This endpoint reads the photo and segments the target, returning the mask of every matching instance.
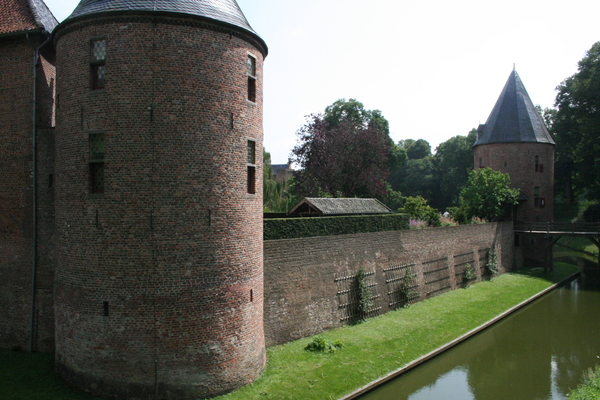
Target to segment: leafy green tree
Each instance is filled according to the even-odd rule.
[[[472,148],[477,136],[477,129],[472,129],[467,136],[455,136],[440,144],[436,149],[434,158],[439,182],[439,197],[437,206],[441,209],[446,209],[451,206],[457,206],[459,201],[460,189],[468,182],[469,172],[473,170],[473,152]]]
[[[600,42],[596,42],[587,52],[585,56],[578,64],[578,72],[563,81],[557,88],[558,93],[555,102],[557,109],[553,119],[551,128],[557,144],[557,158],[556,169],[559,192],[566,197],[567,202],[571,203],[578,192],[583,193],[590,199],[600,199],[600,176],[597,172],[600,167]]]
[[[298,142],[292,151],[293,161],[300,165],[301,169],[295,176],[295,191],[298,196],[358,197],[377,197],[383,200],[387,194],[386,180],[388,176],[390,160],[390,153],[393,143],[389,136],[389,124],[379,110],[366,110],[362,104],[354,99],[347,100],[342,99],[327,107],[324,114],[314,114],[308,117],[305,125],[297,132]]]
[[[510,176],[499,171],[495,171],[490,168],[483,168],[470,172],[467,184],[462,188],[460,196],[460,212],[463,212],[469,221],[473,216],[484,219],[489,222],[500,219],[504,216],[511,206],[516,205],[519,194],[519,190],[510,188]]]
[[[441,218],[438,211],[427,204],[427,200],[420,196],[414,197],[406,197],[404,205],[400,210],[402,212],[408,214],[411,219],[425,221],[430,226],[441,226]]]
[[[408,158],[412,160],[422,159],[431,156],[431,148],[430,143],[423,139],[418,139],[410,144],[406,149]]]

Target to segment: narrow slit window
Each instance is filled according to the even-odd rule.
[[[534,207],[539,208],[540,206],[540,187],[536,187],[538,186],[534,187]]]
[[[91,57],[90,61],[91,73],[91,90],[103,89],[105,86],[105,73],[106,51],[106,39],[100,39],[96,40],[91,40]]]
[[[253,140],[248,140],[247,143],[247,194],[256,194],[256,142]]]
[[[247,80],[248,78],[247,87],[247,96],[248,100],[252,102],[256,102],[256,59],[252,56],[248,54],[247,64],[248,62]]]
[[[535,158],[535,170],[536,172],[540,172],[539,155],[536,155]]]
[[[90,187],[90,193],[104,193],[104,133],[91,133],[89,136],[89,165]]]
[[[103,304],[103,315],[106,317],[110,316],[109,315],[109,303],[108,301],[104,301]]]

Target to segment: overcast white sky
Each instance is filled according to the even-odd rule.
[[[265,63],[264,104],[264,144],[274,163],[285,163],[296,141],[295,133],[309,114],[323,111],[326,106],[341,98],[357,98],[368,109],[379,109],[389,121],[392,138],[396,141],[409,138],[428,140],[434,149],[440,143],[456,135],[463,135],[486,120],[514,65],[533,101],[544,108],[553,106],[556,85],[577,71],[577,63],[600,37],[600,0],[515,0],[493,1],[481,0],[303,0],[237,0],[253,29],[267,42],[270,51]],[[60,22],[78,5],[78,0],[44,0]]]

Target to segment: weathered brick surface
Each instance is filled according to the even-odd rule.
[[[40,46],[44,39],[41,35],[32,34],[28,39],[23,35],[7,36],[0,39],[0,147],[0,244],[0,297],[2,306],[0,310],[0,347],[15,347],[28,348],[31,331],[33,248],[33,112],[33,69],[34,47]],[[53,222],[53,200],[52,189],[47,186],[48,175],[52,173],[53,131],[53,98],[55,77],[54,58],[51,46],[42,47],[40,63],[37,68],[37,132],[38,151],[37,180],[38,185],[37,208],[37,261],[36,290],[33,326],[33,350],[51,351],[53,347],[54,326],[52,301],[53,275],[52,244]]]
[[[544,222],[553,221],[554,199],[554,156],[555,152],[554,145],[545,143],[532,143],[523,142],[519,143],[502,143],[479,145],[474,148],[475,167],[482,166],[510,174],[512,187],[519,189],[528,199],[517,208],[516,220],[531,222]],[[540,187],[540,197],[545,199],[545,207],[535,207],[534,200],[534,190],[535,186]],[[544,166],[536,171],[535,166],[535,155],[539,156],[539,164]]]
[[[222,26],[211,26],[192,17],[113,16],[75,21],[59,27],[56,35],[59,81],[56,138],[56,228],[57,262],[55,291],[57,368],[61,376],[88,391],[130,399],[171,398],[196,398],[224,393],[255,380],[266,363],[263,327],[262,206],[262,53],[250,43]],[[90,193],[88,134],[104,132],[105,189],[103,194]],[[90,38],[103,37],[106,41],[106,87],[101,90],[90,90]],[[256,140],[256,195],[247,194],[247,139]],[[257,57],[257,103],[247,100],[247,54]]]
[[[485,277],[485,265],[489,248],[495,248],[498,255],[500,273],[512,269],[514,261],[512,223],[506,222],[430,229],[372,233],[311,238],[265,241],[265,333],[268,346],[279,344],[321,332],[348,323],[348,297],[345,291],[350,285],[357,271],[361,268],[367,271],[373,297],[372,315],[384,313],[401,305],[398,298],[398,281],[405,275],[407,266],[411,267],[414,274],[414,289],[418,296],[415,300],[422,299],[464,286],[463,277],[465,265],[469,263],[474,266],[478,281]]]

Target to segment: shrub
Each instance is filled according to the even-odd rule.
[[[469,286],[469,282],[474,279],[476,278],[475,270],[473,266],[469,263],[468,262],[465,266],[464,275],[464,280],[467,285],[468,288]]]
[[[583,375],[583,383],[575,390],[570,393],[569,399],[574,400],[585,400],[600,399],[600,366],[596,366],[595,368],[591,368],[586,371]]]
[[[494,249],[493,248],[489,250],[488,255],[488,261],[485,266],[486,270],[492,277],[498,273],[498,264],[497,255]]]
[[[321,336],[316,336],[305,346],[304,350],[308,351],[317,352],[328,353],[332,353],[343,347],[342,343],[339,339],[333,342],[329,342]]]

